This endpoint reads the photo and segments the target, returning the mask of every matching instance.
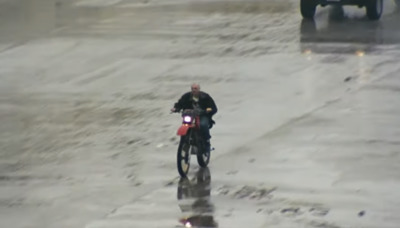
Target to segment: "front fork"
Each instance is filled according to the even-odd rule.
[[[205,150],[206,144],[205,146],[205,141],[203,140],[199,134],[202,132],[198,131],[197,132],[193,129],[188,129],[188,131],[186,135],[184,136],[187,144],[190,148],[191,149],[189,152],[189,153],[194,155]]]
[[[187,134],[187,142],[191,147],[191,149],[190,154],[195,155],[201,151],[202,151],[204,147],[204,142],[201,140],[199,135],[197,134],[200,134],[199,131],[197,131],[193,129],[189,129],[188,133]],[[202,142],[203,144],[201,144]]]
[[[188,147],[187,153],[185,157],[185,161],[188,162],[190,158],[190,155],[193,154],[193,146],[194,144],[193,133],[192,129],[188,129],[188,131],[186,135],[184,137],[183,135],[185,142],[189,148]]]

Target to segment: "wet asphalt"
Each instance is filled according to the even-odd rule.
[[[309,227],[332,228],[357,227],[396,227],[399,222],[399,143],[399,106],[400,14],[393,1],[385,1],[384,16],[378,21],[368,21],[363,10],[351,6],[318,8],[315,20],[302,20],[297,1],[238,1],[218,0],[214,1],[56,0],[0,0],[0,227],[26,228],[79,227],[90,228],[121,227]],[[179,116],[167,113],[171,106],[194,80],[216,99],[220,110],[215,119],[217,123],[212,130],[214,150],[209,168],[199,169],[194,159],[188,179],[180,179],[176,170],[175,157],[178,139],[175,133],[180,123]]]

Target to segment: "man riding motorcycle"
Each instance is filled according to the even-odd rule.
[[[216,105],[212,97],[208,94],[200,90],[200,85],[196,83],[191,85],[191,92],[184,93],[182,96],[170,111],[174,112],[178,112],[183,109],[192,109],[199,108],[206,111],[205,114],[200,116],[200,129],[204,138],[206,142],[207,150],[210,151],[210,140],[211,136],[210,133],[210,129],[215,123],[212,117],[218,110]]]

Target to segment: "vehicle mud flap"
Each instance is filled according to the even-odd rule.
[[[177,135],[182,136],[186,135],[190,127],[189,125],[183,125],[178,129],[177,134]]]

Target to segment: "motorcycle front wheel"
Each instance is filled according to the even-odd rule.
[[[186,177],[187,173],[189,172],[190,164],[190,156],[191,156],[190,152],[190,148],[191,146],[189,140],[189,135],[185,135],[187,136],[181,136],[180,142],[178,147],[177,156],[177,168],[179,173],[181,177]]]

